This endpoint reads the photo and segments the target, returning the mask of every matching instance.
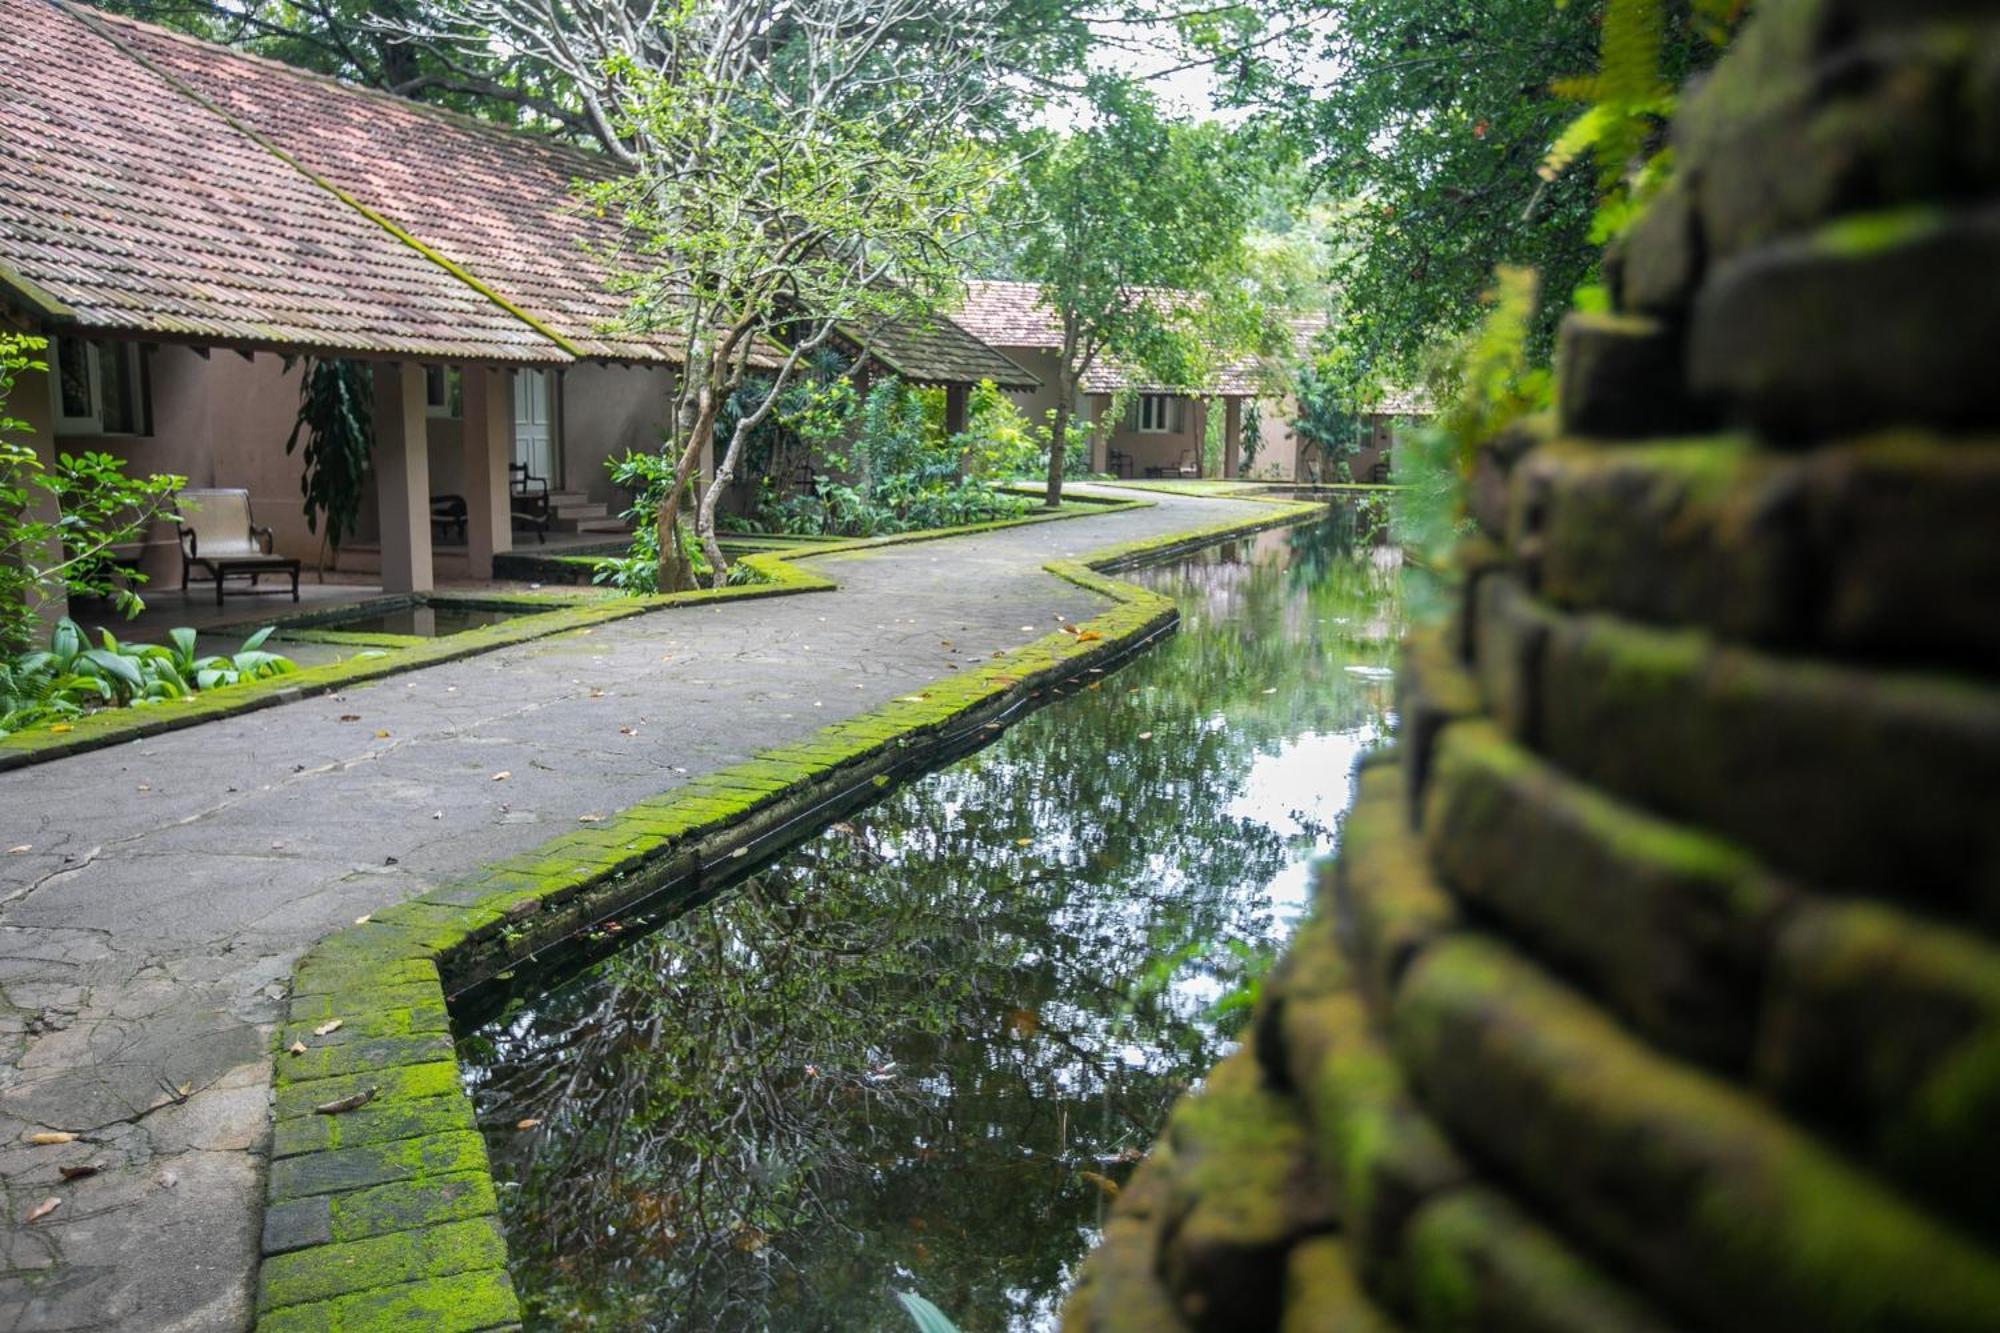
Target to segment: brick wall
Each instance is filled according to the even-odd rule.
[[[1323,869],[1315,911],[1269,983],[1247,1044],[1184,1103],[1127,1189],[1065,1312],[1065,1330],[1488,1330],[1588,1333],[1665,1329],[1970,1331],[2000,1324],[2000,541],[2000,6],[1969,0],[1769,0],[1676,124],[1679,180],[1607,259],[1616,313],[1571,317],[1560,345],[1557,412],[1488,443],[1477,460],[1458,614],[1406,645],[1398,750],[1365,769],[1338,863]]]

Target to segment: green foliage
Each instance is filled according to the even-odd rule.
[[[752,522],[761,528],[799,535],[871,536],[960,526],[1019,516],[1031,506],[1024,498],[994,490],[986,474],[971,472],[967,460],[976,453],[996,467],[1019,455],[1020,415],[993,392],[964,434],[946,440],[942,431],[942,407],[935,394],[918,391],[893,378],[877,382],[858,404],[845,380],[829,386],[792,418],[815,448],[811,490],[784,497],[767,488]],[[991,428],[1001,437],[988,441],[976,432]]]
[[[913,1292],[896,1292],[896,1299],[915,1324],[919,1333],[958,1333],[957,1328],[934,1303]]]
[[[140,538],[185,481],[177,476],[127,477],[122,459],[102,452],[62,453],[48,465],[22,439],[28,423],[8,414],[7,405],[19,374],[47,371],[37,356],[45,347],[44,339],[0,332],[0,654],[24,648],[33,638],[40,609],[54,586],[61,586],[68,595],[105,597],[129,618],[144,607],[136,589],[145,576],[112,563],[113,547]]]
[[[284,447],[290,456],[304,440],[301,492],[309,531],[319,532],[324,523],[324,543],[337,553],[344,539],[357,529],[373,447],[372,380],[368,367],[356,361],[308,358],[301,379],[298,413]]]
[[[987,480],[1011,480],[1035,476],[1045,463],[1048,445],[1046,432],[1037,428],[1011,399],[990,381],[983,381],[970,391],[967,414],[967,430],[952,443],[963,452],[967,476]]]
[[[109,630],[100,630],[100,645],[92,647],[79,625],[65,616],[53,627],[48,648],[0,659],[0,735],[54,723],[98,708],[139,706],[185,698],[198,692],[295,671],[291,660],[261,648],[271,629],[257,631],[232,655],[197,656],[195,630],[183,627],[170,630],[168,646],[120,642]]]
[[[1232,100],[1264,111],[1297,140],[1325,195],[1352,208],[1333,259],[1335,281],[1357,321],[1347,332],[1393,382],[1407,383],[1419,373],[1436,343],[1474,327],[1496,263],[1533,268],[1544,278],[1529,330],[1529,355],[1545,363],[1571,292],[1594,281],[1600,252],[1591,239],[1600,201],[1592,173],[1569,170],[1543,181],[1535,171],[1577,116],[1558,82],[1586,67],[1613,32],[1622,58],[1649,47],[1651,27],[1622,12],[1614,25],[1603,0],[1260,0],[1261,34],[1225,31],[1207,43],[1221,55]],[[1714,59],[1709,37],[1725,4],[1647,1],[1661,17],[1653,81],[1672,88]],[[1605,143],[1631,142],[1627,130],[1650,118],[1640,108],[1650,82],[1631,73],[1620,69],[1615,86],[1635,110],[1633,119],[1599,116]]]
[[[633,503],[622,514],[630,523],[634,536],[624,554],[602,561],[593,575],[593,583],[610,585],[637,596],[663,591],[659,583],[660,559],[658,526],[655,521],[674,478],[674,460],[662,453],[627,452],[624,456],[607,462],[613,482],[633,495]],[[674,528],[682,557],[699,577],[710,573],[707,560],[681,506]]]

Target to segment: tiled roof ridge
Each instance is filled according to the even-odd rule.
[[[171,42],[253,64],[286,76],[312,81],[345,95],[377,101],[401,110],[443,121],[458,129],[478,133],[510,147],[529,149],[574,161],[597,176],[624,169],[612,159],[576,144],[541,137],[520,129],[494,123],[454,109],[423,102],[267,56],[127,15],[98,10],[86,0],[47,0],[51,5],[75,17],[78,10],[87,10],[91,20],[120,27],[133,28]],[[122,52],[128,49],[124,43],[118,43]]]
[[[313,171],[263,133],[194,88],[103,26],[108,19],[131,24],[201,47],[267,63],[290,72],[324,80],[344,92],[356,92],[355,87],[278,62],[256,57],[150,24],[100,13],[70,0],[48,0],[53,7],[87,29],[184,98],[215,115],[248,140],[429,261],[574,358],[585,359],[583,354],[570,340],[460,264],[447,257],[319,173]],[[407,99],[394,99],[411,106]]]

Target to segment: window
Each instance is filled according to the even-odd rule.
[[[462,377],[458,368],[434,365],[425,367],[426,405],[428,417],[457,419],[462,416]]]
[[[150,434],[150,411],[145,360],[140,347],[134,343],[94,341],[75,336],[58,336],[50,340],[49,357],[55,384],[56,429],[58,434],[141,435]]]
[[[1138,404],[1137,430],[1141,433],[1180,433],[1183,429],[1183,416],[1184,400],[1174,395],[1147,394],[1140,397]]]

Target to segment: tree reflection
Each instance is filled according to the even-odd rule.
[[[1026,720],[990,748],[915,783],[791,852],[735,890],[468,1038],[464,1051],[495,1153],[517,1278],[539,1326],[572,1328],[907,1330],[891,1290],[918,1289],[968,1331],[1046,1326],[1114,1191],[1180,1091],[1227,1052],[1234,1026],[1213,1004],[1282,930],[1267,887],[1327,837],[1337,772],[1259,797],[1247,783],[1253,768],[1310,737],[1379,737],[1404,594],[1394,558],[1338,513],[1327,523],[1268,534],[1142,577],[1179,600],[1182,632],[1123,670]]]

